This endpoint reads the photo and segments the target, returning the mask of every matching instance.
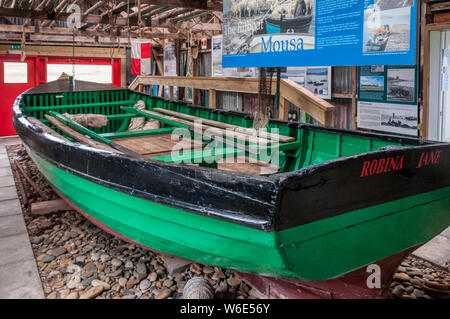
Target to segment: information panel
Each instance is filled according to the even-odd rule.
[[[281,72],[280,77],[283,79],[289,79],[307,88],[317,96],[327,99],[331,99],[332,94],[331,89],[331,66],[317,66],[315,67],[287,67],[284,72]],[[259,74],[259,70],[257,67],[235,68],[222,68],[222,36],[214,36],[212,39],[212,77],[241,77],[258,78]]]
[[[223,0],[223,67],[306,66],[336,65],[407,65],[415,64],[416,41],[416,20],[417,12],[415,0],[247,0]]]
[[[358,128],[370,129],[379,131],[403,134],[417,136],[418,116],[417,87],[418,80],[416,66],[365,66],[358,69],[359,78],[358,89],[357,122]]]

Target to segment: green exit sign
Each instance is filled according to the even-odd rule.
[[[12,47],[10,48],[15,49],[21,49],[21,45],[19,44],[14,44],[10,46]]]

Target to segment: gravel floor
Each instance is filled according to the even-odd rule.
[[[192,263],[183,272],[176,274],[169,274],[160,255],[125,242],[106,233],[76,212],[72,210],[57,213],[46,216],[31,216],[19,193],[27,227],[44,289],[47,298],[84,299],[100,298],[127,299],[153,299],[180,298],[186,281],[195,276],[204,276],[215,289],[215,298],[224,299],[253,299],[261,297],[259,293],[244,283],[236,272],[211,266]],[[450,298],[450,273],[444,270],[410,256],[404,261],[396,274],[390,290],[395,298]],[[8,153],[11,160],[15,158],[39,187],[52,199],[58,198],[26,153],[22,145],[7,146]],[[29,202],[41,201],[39,195],[25,181],[24,186]]]

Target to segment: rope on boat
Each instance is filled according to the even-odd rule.
[[[26,26],[26,23],[24,23],[22,27],[21,44],[21,55],[20,59],[22,63],[24,61],[26,57],[26,53],[25,49],[26,45],[26,34],[25,30]]]
[[[89,126],[92,127],[97,127],[97,128],[106,126],[108,122],[108,119],[106,115],[100,114],[74,114],[64,113],[63,115],[68,118],[81,125],[85,127]]]
[[[159,129],[161,126],[159,121],[157,120],[152,119],[148,121],[143,117],[138,117],[136,118],[132,118],[130,121],[129,128],[128,126],[128,131],[137,131],[144,130]],[[145,102],[141,100],[139,100],[133,107],[141,111],[145,110],[146,106]]]
[[[269,120],[269,112],[273,107],[272,84],[273,68],[269,69],[269,71],[264,67],[260,68],[259,77],[258,103],[256,113],[255,111],[254,116],[253,127],[256,131],[267,127]]]

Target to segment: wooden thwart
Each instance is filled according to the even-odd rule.
[[[207,119],[182,113],[161,108],[155,108],[152,110],[162,113],[175,116],[186,119],[194,121],[201,121],[206,124],[226,129],[230,129],[234,131],[241,132],[247,134],[253,135],[256,130],[239,126],[221,122]],[[258,136],[269,139],[274,139],[284,143],[286,142],[290,142],[295,140],[295,138],[288,136],[267,132],[258,132]]]
[[[54,212],[61,211],[70,210],[72,209],[65,201],[61,199],[56,199],[58,200],[51,200],[39,202],[32,203],[30,213],[31,211],[31,215],[47,215]]]

